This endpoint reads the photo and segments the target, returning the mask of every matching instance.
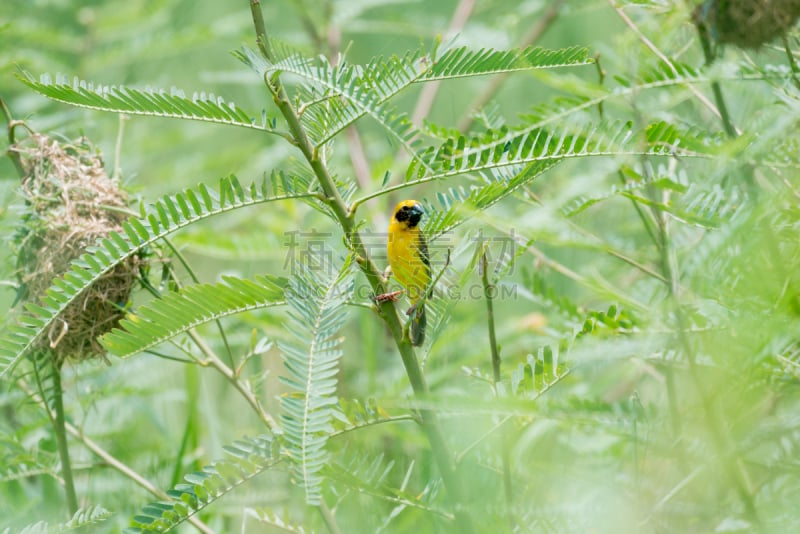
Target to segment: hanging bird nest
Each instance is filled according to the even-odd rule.
[[[21,183],[21,191],[26,205],[22,223],[16,234],[17,272],[24,300],[38,303],[55,278],[67,271],[71,261],[77,258],[99,239],[121,229],[121,223],[126,219],[127,197],[117,182],[106,174],[99,151],[84,138],[71,143],[60,143],[45,135],[33,134],[28,140],[12,147],[21,157],[26,174]],[[132,256],[101,277],[82,293],[50,324],[36,348],[51,351],[60,367],[65,359],[77,360],[104,357],[105,352],[96,339],[116,326],[122,317],[137,275],[140,259]]]
[[[706,28],[711,39],[720,43],[728,43],[744,48],[757,48],[771,41],[776,37],[785,34],[795,23],[800,14],[800,0],[707,0],[696,7],[692,18],[698,27]]]

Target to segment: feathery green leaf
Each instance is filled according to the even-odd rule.
[[[278,455],[272,438],[268,436],[260,436],[255,438],[245,438],[225,447],[226,455],[224,459],[204,467],[202,471],[188,474],[184,477],[186,482],[177,485],[166,493],[172,499],[167,502],[158,502],[145,506],[132,520],[132,526],[124,531],[129,534],[170,531],[213,502],[259,474],[271,468],[283,459]]]
[[[326,277],[325,273],[313,271],[301,264],[297,263],[285,295],[289,308],[289,328],[295,339],[291,342],[278,343],[289,375],[281,378],[292,390],[283,396],[281,405],[283,412],[281,416],[287,453],[292,462],[293,471],[305,489],[308,504],[319,504],[322,479],[320,471],[327,458],[325,447],[328,438],[334,431],[332,420],[338,401],[336,394],[338,366],[343,351],[338,347],[342,341],[338,334],[347,317],[346,301],[352,291],[353,277],[352,260],[348,259],[336,277]]]
[[[128,315],[121,321],[120,326],[100,338],[101,344],[110,352],[120,357],[127,357],[151,348],[201,324],[235,314],[283,304],[283,288],[287,280],[263,274],[252,281],[228,276],[223,278],[223,282],[216,284],[197,284],[155,300]],[[170,321],[164,321],[162,317],[169,317]]]
[[[71,84],[65,76],[57,76],[55,81],[48,75],[42,75],[37,82],[29,73],[23,73],[17,77],[33,90],[53,100],[94,110],[149,116],[178,118],[231,125],[282,135],[282,133],[275,131],[271,121],[264,117],[258,120],[235,104],[226,102],[212,94],[199,93],[188,98],[180,91],[174,89],[169,92],[151,89],[141,90],[120,86],[95,86],[90,82],[75,78]]]
[[[16,534],[59,534],[79,530],[83,530],[90,525],[101,523],[110,518],[113,514],[101,506],[97,505],[79,509],[67,522],[53,525],[43,522],[39,522],[16,531]],[[11,534],[11,529],[4,529],[2,534]]]

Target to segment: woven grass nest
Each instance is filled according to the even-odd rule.
[[[711,38],[720,43],[728,43],[744,48],[757,48],[771,41],[776,37],[785,34],[795,23],[800,14],[800,0],[707,0],[695,9],[693,16],[695,24],[709,28]]]
[[[26,174],[21,183],[21,191],[26,205],[22,223],[16,235],[17,275],[23,289],[23,299],[38,303],[56,277],[66,272],[71,261],[83,254],[86,248],[111,232],[121,230],[121,224],[126,218],[127,196],[120,188],[118,183],[107,175],[98,151],[85,139],[61,143],[45,135],[34,134],[24,142],[11,148],[20,154]],[[92,358],[105,358],[105,352],[96,339],[116,326],[122,317],[137,275],[140,259],[134,255],[104,275],[88,288],[53,321],[39,341],[37,348],[51,351],[59,366],[66,360],[84,360]]]

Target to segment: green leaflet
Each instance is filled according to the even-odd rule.
[[[267,275],[261,275],[252,280],[241,279],[234,277],[223,277],[223,282],[216,284],[199,284],[188,287],[179,292],[165,294],[163,298],[154,300],[129,315],[121,321],[120,327],[101,337],[101,344],[110,352],[120,357],[127,357],[153,347],[201,324],[238,313],[284,304],[282,288],[285,284],[285,279]]]
[[[246,481],[271,468],[281,461],[275,442],[268,435],[238,440],[233,444],[225,447],[226,457],[204,467],[202,471],[187,474],[184,478],[186,482],[176,485],[173,489],[168,491],[169,501],[152,503],[143,507],[133,519],[131,527],[124,531],[129,534],[135,534],[149,532],[163,532],[173,528]]]
[[[40,94],[57,101],[94,110],[149,116],[178,118],[238,126],[275,134],[275,121],[264,116],[258,120],[235,104],[227,102],[212,94],[199,93],[188,98],[180,91],[174,89],[170,91],[148,89],[140,90],[122,86],[97,86],[84,80],[74,79],[71,84],[66,77],[57,76],[55,82],[50,75],[42,75],[38,82],[29,74],[24,72],[17,77],[25,84]]]

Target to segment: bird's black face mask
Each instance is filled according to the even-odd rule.
[[[404,206],[396,213],[395,217],[398,222],[408,221],[408,227],[416,227],[424,214],[424,211],[421,206],[416,204],[412,206]]]

